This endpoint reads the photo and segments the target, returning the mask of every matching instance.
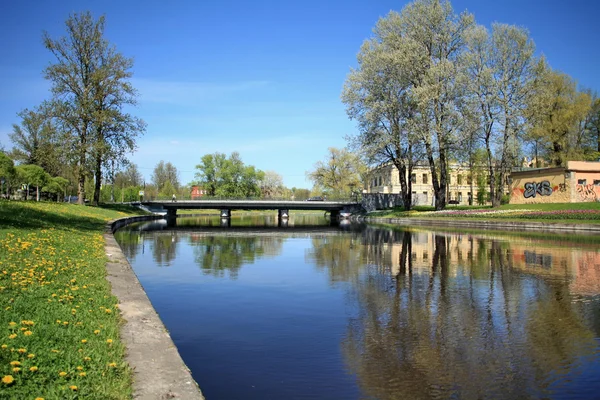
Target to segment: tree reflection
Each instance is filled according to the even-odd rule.
[[[271,236],[220,235],[213,233],[207,235],[195,234],[190,235],[190,243],[193,247],[195,261],[205,273],[220,277],[227,275],[233,279],[237,278],[240,268],[245,264],[252,264],[259,258],[270,256],[275,256],[280,253],[285,238],[281,237]]]
[[[170,266],[172,261],[175,259],[177,252],[177,246],[179,239],[178,231],[172,230],[158,233],[160,232],[155,232],[151,237],[150,245],[153,257],[158,266]]]
[[[533,276],[515,267],[509,242],[471,238],[464,247],[471,250],[466,262],[451,262],[457,236],[432,234],[433,253],[429,270],[413,273],[413,234],[404,232],[395,244],[400,247],[398,273],[390,274],[381,265],[390,264],[389,259],[371,259],[363,274],[357,274],[352,292],[358,307],[357,317],[351,320],[342,347],[348,367],[357,377],[364,394],[377,399],[463,398],[467,399],[500,397],[504,398],[545,397],[551,394],[550,379],[574,364],[577,358],[595,350],[594,334],[583,322],[570,298],[568,280],[549,279],[543,276]]]
[[[354,233],[323,236],[312,236],[312,248],[308,250],[305,257],[307,262],[314,263],[319,270],[326,271],[332,284],[339,282],[356,282],[360,272],[367,260],[367,255],[361,242],[358,234]]]

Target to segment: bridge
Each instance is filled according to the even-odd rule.
[[[183,201],[144,201],[140,204],[151,209],[161,209],[166,211],[168,219],[176,217],[177,210],[182,209],[207,209],[220,210],[221,218],[231,218],[231,210],[277,210],[279,219],[288,219],[290,210],[317,210],[329,212],[332,220],[344,216],[362,209],[361,203],[347,201],[296,201],[274,200],[185,200]]]

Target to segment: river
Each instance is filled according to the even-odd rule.
[[[230,226],[223,226],[218,217],[180,218],[172,229],[163,221],[136,223],[117,231],[115,235],[151,301],[207,399],[538,399],[600,399],[600,239],[590,236],[447,231],[345,223],[334,227],[321,215],[292,215],[289,223],[278,227],[276,216],[250,215],[232,218]]]

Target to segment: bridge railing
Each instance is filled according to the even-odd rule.
[[[176,197],[176,200],[181,201],[189,201],[198,200],[211,201],[209,200],[218,201],[225,201],[227,200],[242,201],[312,201],[306,198],[276,197],[236,197],[214,196],[198,196],[196,197],[186,196],[184,197]],[[362,200],[358,197],[341,197],[335,196],[330,197],[328,196],[322,199],[325,201],[348,202],[359,202]],[[145,196],[142,201],[172,201],[172,197],[166,196]]]

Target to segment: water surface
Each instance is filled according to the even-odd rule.
[[[208,399],[436,399],[523,398],[592,399],[600,392],[600,243],[592,237],[505,236],[501,234],[476,234],[354,225],[332,227],[323,216],[293,216],[286,227],[277,227],[277,218],[254,216],[233,219],[230,227],[222,227],[220,218],[179,219],[173,229],[162,221],[130,225],[115,235],[189,368]]]

